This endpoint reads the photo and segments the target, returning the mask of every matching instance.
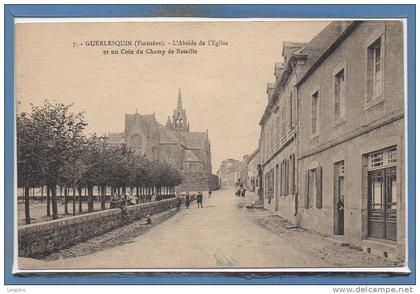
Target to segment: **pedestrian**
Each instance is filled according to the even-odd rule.
[[[246,189],[244,186],[241,192],[241,197],[245,197]]]
[[[133,205],[137,202],[135,202],[135,197],[132,192],[129,192],[129,194],[127,198],[127,204],[128,206]]]
[[[240,186],[239,188],[239,183],[236,183],[235,186],[235,195],[238,196],[239,196],[239,192]]]
[[[117,196],[115,195],[113,195],[110,201],[110,209],[116,208],[117,198]]]
[[[210,189],[208,192],[208,197],[210,200],[212,193],[212,192]]]
[[[154,191],[150,197],[149,203],[150,202],[152,202],[156,200],[156,194]]]
[[[199,209],[200,207],[200,205],[202,209],[203,207],[202,203],[203,201],[203,195],[201,191],[199,193],[198,191],[197,198],[197,204]]]
[[[337,232],[338,235],[343,235],[344,233],[344,198],[341,196],[338,201],[337,204],[338,219]]]
[[[181,206],[181,198],[179,192],[176,192],[176,194],[177,204],[176,209],[179,210]]]
[[[121,213],[125,215],[127,212],[126,204],[126,200],[123,198],[125,197],[119,196],[118,201],[117,199],[116,206],[114,207],[121,209]]]
[[[186,209],[189,209],[190,203],[190,196],[188,191],[186,192],[186,196],[185,203]]]

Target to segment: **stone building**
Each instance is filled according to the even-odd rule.
[[[231,159],[227,159],[223,161],[222,160],[221,166],[217,172],[217,176],[219,181],[219,187],[222,188],[234,187],[236,182],[238,181],[238,172],[240,164],[240,160]]]
[[[250,191],[257,192],[259,187],[258,178],[258,165],[260,164],[259,149],[257,149],[247,157],[247,172],[246,177],[243,178],[247,189]]]
[[[301,100],[300,107],[299,153],[300,209],[298,224],[338,238],[343,238],[359,245],[368,250],[374,250],[384,254],[395,254],[403,258],[405,250],[405,136],[404,113],[404,42],[403,23],[398,21],[369,21],[361,22],[353,21],[345,26],[339,37],[333,39],[325,51],[312,64],[298,82]]]
[[[165,126],[157,121],[154,114],[139,114],[137,111],[133,114],[125,114],[125,130],[121,133],[109,133],[108,140],[108,144],[119,145],[125,144],[132,150],[147,157],[149,160],[160,160],[168,162],[174,167],[181,170],[187,180],[175,189],[179,191],[188,191],[208,190],[215,177],[211,175],[212,171],[211,160],[211,147],[208,132],[191,132],[186,112],[182,105],[181,91],[179,89],[177,107],[173,112],[172,119],[169,118]]]
[[[238,169],[238,182],[243,183],[241,184],[246,185],[247,178],[248,174],[248,161],[249,155],[244,155],[241,162],[240,163]]]
[[[268,103],[261,120],[260,159],[262,167],[264,206],[300,226],[329,235],[336,239],[349,241],[367,250],[386,255],[397,255],[404,258],[406,241],[405,232],[405,137],[404,114],[404,36],[402,23],[397,21],[334,21],[307,44],[285,42],[283,49],[283,63],[276,63],[276,82],[267,86]]]
[[[304,69],[305,56],[301,52],[306,44],[302,43],[284,42],[282,51],[283,63],[276,63],[275,68],[275,84],[267,84],[268,103],[260,123],[261,127],[260,150],[261,154],[260,159],[263,172],[264,194],[264,207],[290,220],[293,220],[296,212],[296,190],[296,146],[297,142],[296,138],[297,91],[295,87],[299,75]]]

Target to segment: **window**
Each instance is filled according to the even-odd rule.
[[[384,49],[382,45],[383,37],[379,37],[373,44],[368,47],[367,74],[368,89],[367,90],[367,103],[381,96],[383,92],[383,80],[384,58]]]
[[[371,170],[382,168],[395,165],[397,162],[396,153],[397,149],[396,146],[392,146],[392,147],[378,151],[370,153],[368,156],[368,169]]]
[[[282,107],[282,113],[281,111],[282,115],[282,137],[283,139],[286,135],[286,117],[285,117],[286,115],[285,106]]]
[[[280,114],[279,111],[276,115],[276,126],[275,130],[276,138],[276,144],[279,144],[280,142]]]
[[[287,160],[285,160],[285,195],[289,195],[289,161]]]
[[[289,104],[288,102],[289,110],[289,130],[291,130],[293,126],[293,92],[290,92],[289,99]]]
[[[343,67],[337,74],[335,74],[334,81],[334,85],[335,107],[335,120],[337,120],[345,116],[346,112],[346,96],[345,75],[345,71]]]
[[[319,133],[319,122],[320,108],[319,93],[319,89],[312,94],[311,105],[311,135],[314,136],[318,135]]]
[[[295,194],[295,155],[293,154],[291,155],[290,156],[290,167],[289,165],[290,171],[289,170],[290,183],[289,193],[293,195]]]
[[[321,167],[317,167],[317,168],[306,171],[305,184],[305,195],[304,202],[305,208],[310,208],[315,207],[319,209],[322,208],[322,172]]]

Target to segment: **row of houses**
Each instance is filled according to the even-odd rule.
[[[283,42],[283,62],[275,64],[275,82],[267,85],[267,105],[260,121],[261,131],[258,149],[243,162],[242,169],[247,171],[239,177],[257,191],[265,208],[274,212],[299,226],[360,246],[366,251],[405,258],[406,236],[405,167],[404,31],[402,21],[334,21],[308,43]]]

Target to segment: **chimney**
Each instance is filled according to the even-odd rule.
[[[284,66],[283,63],[275,63],[275,70],[274,74],[276,79],[276,82],[277,84],[284,70]]]
[[[267,83],[267,92],[266,90],[268,97],[268,101],[269,103],[273,95],[275,87],[275,84],[273,83]]]

